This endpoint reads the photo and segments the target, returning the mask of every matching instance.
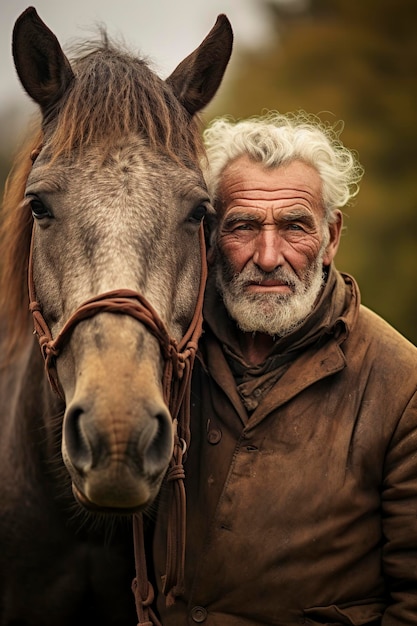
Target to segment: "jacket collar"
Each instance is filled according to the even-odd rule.
[[[208,367],[213,378],[222,389],[239,414],[243,422],[247,423],[248,416],[237,391],[237,387],[232,375],[238,379],[240,375],[253,375],[254,381],[265,380],[276,370],[281,369],[280,383],[273,386],[253,413],[248,426],[252,427],[262,419],[272,410],[290,399],[315,382],[345,368],[345,359],[341,346],[348,336],[355,324],[359,311],[360,297],[358,288],[353,278],[348,275],[339,273],[332,265],[329,270],[327,280],[320,297],[314,309],[301,327],[286,337],[277,340],[264,364],[253,367],[246,364],[239,347],[238,331],[235,324],[228,315],[212,279],[207,287],[205,307],[205,333],[202,344],[203,359]]]

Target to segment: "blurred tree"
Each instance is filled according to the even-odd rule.
[[[352,273],[359,282],[364,303],[382,315],[411,340],[417,344],[417,150],[417,14],[415,0],[367,0],[359,3],[348,0],[310,0],[308,5],[263,1],[270,14],[277,35],[269,46],[258,51],[240,51],[240,62],[228,82],[222,99],[208,110],[210,117],[226,113],[238,118],[261,113],[265,109],[277,109],[283,112],[300,109],[319,114],[322,119],[332,122],[342,119],[345,123],[342,139],[346,145],[356,150],[365,169],[365,175],[359,195],[347,218],[349,235],[343,239],[337,262],[338,268]]]

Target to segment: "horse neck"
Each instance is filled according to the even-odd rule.
[[[0,396],[1,400],[0,413],[2,424],[2,433],[0,448],[3,458],[8,457],[9,465],[23,481],[29,479],[39,470],[41,464],[48,463],[59,454],[60,434],[54,433],[53,424],[62,412],[62,407],[50,388],[44,369],[44,363],[35,337],[30,333],[24,346],[2,370],[0,380]]]

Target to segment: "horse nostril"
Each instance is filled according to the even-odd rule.
[[[109,435],[110,425],[100,434],[89,411],[78,402],[67,408],[63,426],[63,450],[64,458],[68,459],[74,470],[85,477],[93,469],[103,469],[105,465],[111,462],[116,466],[126,465],[146,475],[151,479],[158,477],[165,472],[172,454],[173,441],[172,424],[170,413],[163,405],[159,404],[144,412],[143,420],[139,420],[142,424],[135,424],[135,428],[131,429],[132,425],[126,424],[126,430],[123,436],[116,441]]]
[[[86,472],[91,468],[93,461],[92,451],[85,428],[83,426],[84,411],[80,406],[69,407],[66,413],[64,421],[64,437],[66,452],[74,468],[81,472]]]
[[[153,436],[150,440],[143,455],[143,461],[144,471],[149,475],[157,474],[164,470],[172,454],[173,441],[172,424],[171,416],[168,411],[160,411],[154,415],[153,420],[154,432]]]

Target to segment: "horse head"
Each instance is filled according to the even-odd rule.
[[[227,17],[221,16],[199,47],[182,62],[165,82],[155,75],[144,61],[114,47],[105,36],[99,46],[84,50],[70,63],[53,32],[41,21],[34,8],[29,8],[16,21],[13,37],[13,54],[17,73],[26,92],[38,105],[42,116],[39,139],[25,186],[22,223],[32,230],[30,269],[31,305],[46,328],[46,357],[56,369],[56,380],[65,405],[62,427],[62,455],[79,502],[91,510],[129,512],[142,510],[155,499],[173,452],[174,428],[162,385],[165,351],[180,343],[193,317],[199,290],[202,262],[200,247],[201,219],[212,210],[200,165],[203,151],[196,114],[212,99],[221,81],[231,53],[232,33]],[[149,330],[156,318],[169,341],[162,350],[158,332]],[[110,307],[102,305],[102,294],[112,294]],[[92,312],[85,302],[101,302]],[[134,300],[133,313],[128,309]]]

